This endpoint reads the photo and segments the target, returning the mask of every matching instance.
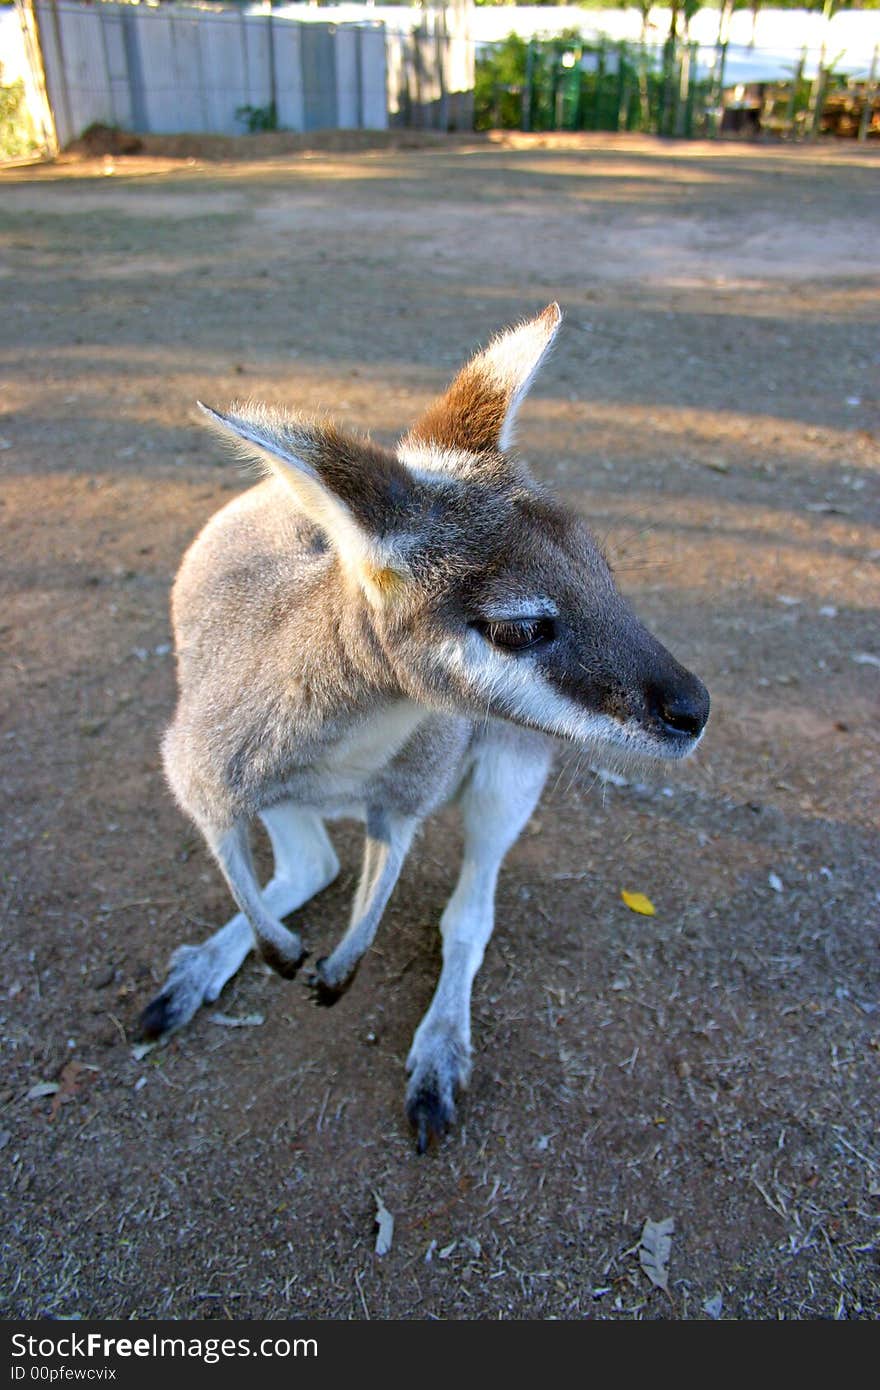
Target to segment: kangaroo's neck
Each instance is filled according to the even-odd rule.
[[[322,582],[275,633],[269,665],[286,670],[284,685],[285,724],[297,732],[304,746],[310,747],[343,737],[347,728],[356,728],[378,712],[414,702],[380,636],[369,602],[359,590],[336,571],[328,570]]]

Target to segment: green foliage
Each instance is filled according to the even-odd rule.
[[[557,6],[561,3],[570,3],[578,8],[594,10],[602,10],[614,8],[625,8],[629,6],[630,0],[619,0],[619,4],[615,4],[615,0],[527,0],[529,5]],[[473,0],[477,6],[502,6],[526,3],[526,0]],[[634,5],[638,5],[638,0],[631,0]]]
[[[24,83],[20,78],[7,86],[0,83],[0,160],[16,158],[30,153],[36,147],[25,102]]]
[[[733,9],[797,9],[821,11],[825,8],[826,0],[735,0]],[[655,8],[654,0],[572,0],[578,8],[593,9],[633,8],[643,11]],[[880,0],[833,0],[832,8],[834,13],[841,9],[874,10],[880,8]],[[476,5],[499,6],[515,4],[519,0],[473,0]],[[556,5],[566,0],[529,0],[530,4],[545,5]],[[701,0],[695,7],[695,11],[702,7],[713,8],[712,0]],[[657,0],[657,5],[663,3],[669,8],[669,0]],[[680,2],[676,8],[684,9]]]
[[[736,9],[802,9],[816,11],[824,11],[827,0],[737,0]],[[830,12],[835,13],[842,9],[873,10],[880,8],[880,0],[833,0]]]
[[[824,11],[826,0],[735,0],[733,9],[800,9],[816,11]],[[669,8],[669,0],[645,0],[567,0],[578,8],[600,10],[617,8],[622,9],[634,8],[644,13],[662,4]],[[880,0],[833,0],[833,14],[842,9],[873,10],[880,8]],[[497,7],[514,4],[519,0],[474,0],[474,4]],[[717,0],[700,0],[694,6],[693,13],[703,7],[711,9],[717,5]],[[544,5],[565,4],[565,0],[528,0],[529,4]],[[686,7],[680,0],[676,5],[673,0],[673,7],[683,11]]]
[[[271,102],[265,106],[261,107],[246,105],[238,107],[235,112],[236,118],[244,124],[250,134],[278,130],[277,110],[275,102]]]
[[[477,130],[496,128],[520,128],[522,112],[522,93],[525,81],[529,42],[512,33],[499,44],[478,53],[475,78],[474,123]]]
[[[683,135],[708,134],[713,95],[708,80],[695,81],[693,65],[689,82],[684,82],[682,65],[687,55],[687,44],[666,44],[663,49],[599,38],[585,40],[576,28],[550,38],[537,39],[529,43],[514,35],[478,55],[476,77],[475,128],[525,128],[537,131],[562,130],[624,130]]]

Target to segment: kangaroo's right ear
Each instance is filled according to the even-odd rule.
[[[225,414],[197,402],[212,427],[245,458],[258,461],[267,472],[279,477],[290,489],[300,510],[324,532],[346,567],[375,603],[385,603],[408,577],[406,519],[413,483],[408,470],[389,452],[344,433],[330,423],[310,421],[296,415],[251,403],[235,406]]]
[[[534,318],[504,331],[462,369],[442,396],[428,409],[403,442],[405,447],[429,446],[478,453],[488,450],[506,450],[511,445],[518,410],[561,325],[562,313],[555,301]]]

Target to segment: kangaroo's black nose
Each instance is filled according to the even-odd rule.
[[[676,736],[694,738],[701,733],[707,721],[709,712],[709,696],[705,687],[695,676],[686,684],[652,690],[649,700],[652,712],[663,726],[666,733]]]
[[[665,703],[660,712],[661,719],[667,729],[679,733],[694,737],[701,732],[705,722],[703,715],[695,709],[689,700],[672,700]]]

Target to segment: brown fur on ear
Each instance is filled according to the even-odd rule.
[[[431,445],[473,452],[504,450],[509,446],[518,407],[557,333],[562,317],[559,305],[552,303],[534,318],[504,332],[462,369],[442,396],[432,404],[403,441],[406,446]]]
[[[442,397],[433,403],[409,433],[406,444],[432,444],[470,452],[482,452],[496,450],[508,409],[508,394],[500,388],[492,389],[478,370],[470,366],[461,372]]]

